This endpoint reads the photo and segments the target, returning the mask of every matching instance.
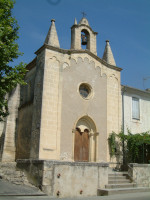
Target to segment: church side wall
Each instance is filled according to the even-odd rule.
[[[16,146],[16,142],[15,144],[16,138],[16,123],[18,116],[18,111],[20,96],[20,86],[18,85],[17,87],[12,90],[8,97],[8,103],[9,115],[8,115],[4,124],[2,136],[1,153],[1,161],[6,162],[6,161],[10,161],[10,162],[15,160]]]
[[[2,121],[0,123],[0,160],[1,160],[3,148],[3,144],[4,134],[4,127],[5,123],[6,122]]]
[[[34,91],[33,108],[32,120],[31,137],[31,141],[30,158],[33,159],[39,159],[40,139],[41,133],[40,128],[41,130],[41,120],[42,104],[43,86],[44,69],[45,65],[45,50],[43,51],[37,55],[36,64],[35,80],[34,87]]]
[[[36,67],[34,67],[28,72],[27,73],[25,77],[25,81],[27,84],[21,86],[20,97],[20,103],[18,119],[17,125],[18,124],[17,131],[17,135],[16,148],[17,146],[16,153],[16,159],[26,159],[30,157],[30,153],[31,137],[32,120],[33,108],[34,87],[35,77]]]
[[[29,71],[27,73],[25,77],[25,79],[26,85],[21,85],[20,94],[20,107],[22,107],[29,103],[33,101],[34,95],[34,91],[35,79],[36,67],[33,68]]]
[[[18,127],[17,144],[16,159],[26,159],[30,157],[30,152],[31,138],[32,118],[33,107],[33,103],[26,105],[25,107],[20,109],[19,112]]]

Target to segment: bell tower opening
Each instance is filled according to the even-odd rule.
[[[90,39],[90,35],[89,32],[85,29],[84,28],[81,32],[81,47],[82,49],[86,49],[90,50],[90,41],[89,43]]]

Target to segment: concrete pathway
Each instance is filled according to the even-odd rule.
[[[46,195],[40,191],[36,188],[35,187],[31,187],[19,185],[12,184],[6,181],[2,180],[0,180],[0,200],[58,200],[59,198],[56,198],[45,196],[42,195]],[[145,192],[140,193],[135,193],[116,195],[109,196],[89,197],[71,198],[60,198],[62,200],[150,200],[150,192]]]

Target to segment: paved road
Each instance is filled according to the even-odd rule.
[[[10,183],[3,180],[0,180],[0,200],[58,200],[58,198],[49,197],[47,196],[43,196],[44,194],[36,188],[29,187],[25,186],[17,185],[19,186]],[[136,193],[117,195],[107,196],[91,197],[73,198],[61,198],[61,200],[150,200],[150,192],[147,192],[143,193]]]
[[[32,187],[20,185],[13,184],[7,181],[0,179],[0,198],[1,200],[2,196],[9,195],[7,196],[22,195],[38,195],[36,196],[42,195],[46,195],[40,191],[40,190],[35,187]]]
[[[127,194],[119,195],[106,196],[102,197],[103,196],[98,197],[94,197],[88,198],[89,197],[83,198],[61,198],[61,200],[150,200],[150,192],[146,192],[146,193]],[[0,196],[0,200],[58,200],[58,198],[53,198],[46,196],[6,196],[4,197]]]

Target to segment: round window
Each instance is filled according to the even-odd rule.
[[[79,87],[79,91],[80,95],[84,98],[88,98],[91,93],[91,88],[88,84],[82,83]]]

